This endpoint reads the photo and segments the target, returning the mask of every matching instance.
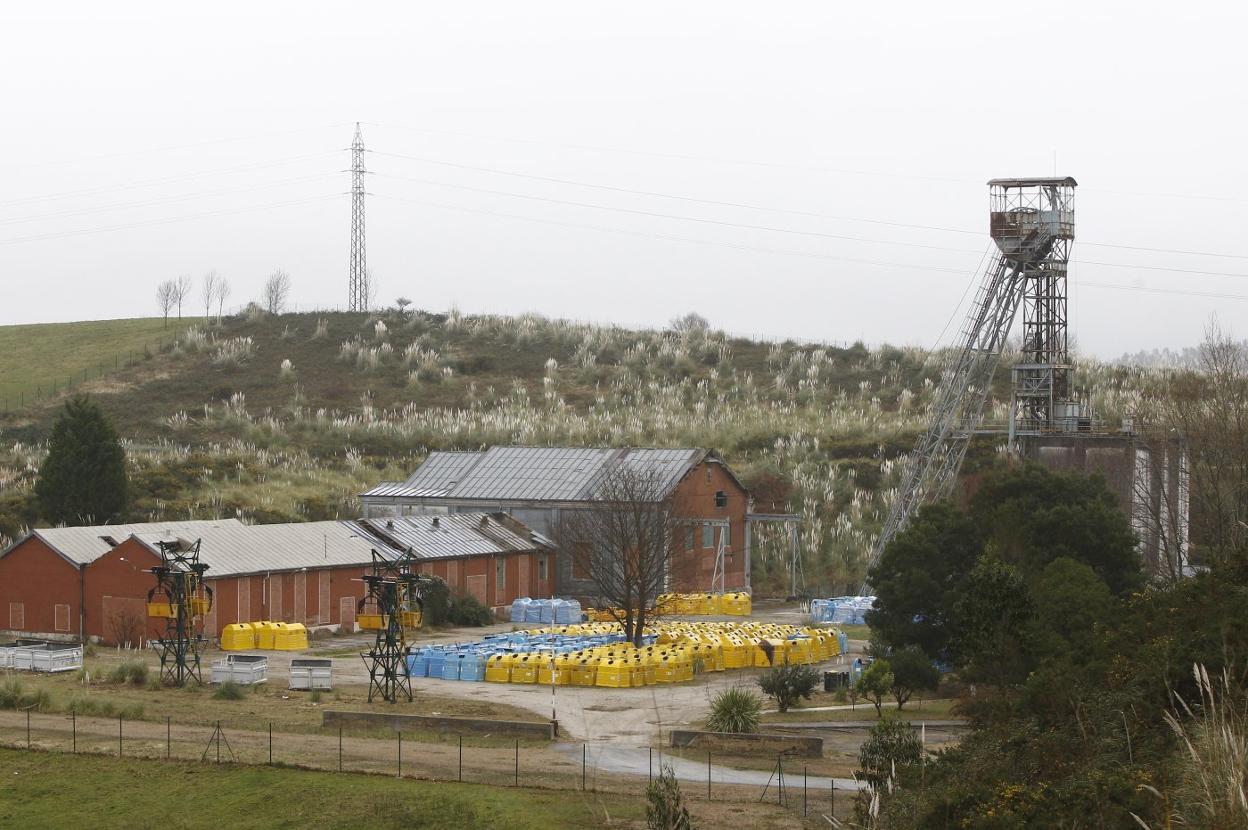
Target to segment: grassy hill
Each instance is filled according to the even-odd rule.
[[[179,331],[198,321],[190,318],[165,324],[161,319],[139,318],[132,319],[8,326],[0,327],[0,413],[23,408],[27,404],[89,379],[103,376],[159,350],[173,341]]]
[[[753,342],[710,331],[639,331],[583,325],[537,317],[470,317],[393,311],[376,315],[350,314],[251,316],[183,329],[175,343],[77,388],[94,396],[129,441],[134,520],[235,515],[257,522],[354,516],[357,493],[380,480],[402,478],[433,449],[474,449],[494,444],[704,446],[719,449],[756,495],[757,509],[802,513],[806,581],[824,592],[856,587],[895,472],[895,458],[911,446],[940,377],[921,350]],[[0,535],[37,521],[31,490],[44,440],[64,398],[63,392],[0,418]],[[1082,380],[1105,409],[1136,393],[1140,379],[1129,371],[1090,363]],[[753,569],[756,585],[780,578],[786,542],[762,532]],[[990,463],[994,453],[989,440],[969,463]]]

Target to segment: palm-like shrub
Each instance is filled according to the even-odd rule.
[[[801,699],[809,699],[818,687],[820,680],[820,673],[811,666],[777,666],[757,679],[764,693],[775,699],[780,712],[785,712]]]
[[[712,700],[710,713],[706,721],[707,729],[715,732],[738,733],[752,733],[757,731],[761,720],[761,699],[753,692],[743,687],[735,687],[719,692]]]

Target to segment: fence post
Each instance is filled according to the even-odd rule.
[[[458,739],[458,772],[457,777],[459,782],[462,782],[463,752],[463,737],[461,733]]]
[[[517,739],[515,743],[515,786],[518,787],[519,779],[519,744]]]
[[[343,757],[342,728],[340,725],[338,732],[338,770],[341,774],[343,770]]]
[[[712,770],[711,753],[708,749],[707,756],[707,796],[709,802],[711,800]]]
[[[273,743],[272,722],[270,721],[268,725],[269,758],[268,762],[270,766],[273,764]]]
[[[648,783],[653,783],[653,748],[651,745],[648,749]]]
[[[216,763],[220,765],[220,745],[221,739],[220,726],[220,722],[218,719],[216,722]]]
[[[586,790],[586,775],[587,753],[587,745],[583,743],[582,772],[582,790]]]
[[[31,748],[31,707],[26,707],[26,727],[27,747],[29,751]]]
[[[807,816],[807,767],[803,765],[803,816]]]
[[[402,778],[402,733],[400,729],[398,732],[398,757],[397,755],[398,763],[398,777]]]
[[[171,756],[171,716],[167,716],[167,748],[166,757],[168,760]]]
[[[76,710],[72,709],[71,710],[72,750],[72,754],[76,754]]]
[[[119,758],[122,757],[123,751],[123,716],[119,714]]]

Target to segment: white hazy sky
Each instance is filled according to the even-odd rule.
[[[654,325],[690,309],[732,332],[932,345],[942,333],[987,248],[987,178],[1065,174],[1079,179],[1071,319],[1080,349],[1103,355],[1196,342],[1210,313],[1239,335],[1248,334],[1248,163],[1246,5],[1237,3],[1097,3],[581,2],[375,3],[4,3],[0,17],[0,324],[153,315],[155,284],[172,275],[216,270],[232,280],[234,304],[253,298],[273,267],[290,271],[298,307],[345,305],[349,235],[348,146],[357,119],[369,148],[368,257],[384,302],[405,294],[421,308],[543,314]]]

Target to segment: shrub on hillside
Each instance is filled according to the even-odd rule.
[[[710,731],[732,733],[750,733],[757,732],[761,719],[761,699],[749,689],[742,687],[734,687],[720,692],[712,699],[711,708],[705,727]]]
[[[648,830],[695,830],[688,811],[685,806],[681,789],[672,769],[669,765],[664,765],[658,778],[648,785],[646,816]]]
[[[34,709],[38,711],[49,711],[52,707],[52,701],[51,694],[45,689],[38,689],[28,690],[20,679],[15,677],[8,677],[0,686],[0,709]]]

